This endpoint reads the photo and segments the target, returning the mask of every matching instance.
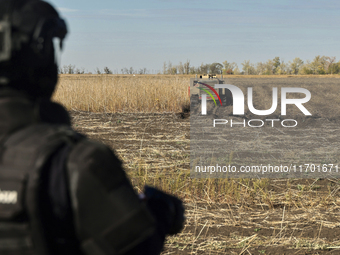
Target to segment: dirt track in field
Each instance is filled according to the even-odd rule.
[[[336,179],[326,179],[270,179],[263,190],[268,196],[268,201],[258,202],[255,196],[253,204],[247,200],[239,204],[227,203],[215,203],[209,199],[197,201],[186,201],[187,221],[185,228],[182,233],[174,237],[168,238],[163,254],[340,254],[340,182]],[[190,141],[190,119],[187,115],[170,113],[158,114],[140,114],[132,113],[110,114],[96,114],[84,112],[72,112],[73,125],[76,130],[85,134],[90,138],[101,141],[113,148],[124,162],[125,167],[129,172],[140,161],[156,170],[171,168],[176,168],[180,171],[189,171]],[[327,118],[327,123],[333,128],[327,128],[330,138],[324,133],[323,137],[333,143],[332,152],[332,162],[338,165],[340,157],[338,145],[339,120]],[[288,137],[281,132],[277,132],[275,141],[267,139],[267,143],[282,141],[289,144]],[[313,150],[313,158],[318,157],[323,158],[325,150],[320,150],[321,155],[317,155],[318,150]],[[234,160],[241,160],[249,154],[239,153]],[[320,130],[309,130],[317,136],[322,127],[314,126]],[[335,83],[339,80],[331,80]]]

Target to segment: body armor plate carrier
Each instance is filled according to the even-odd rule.
[[[9,136],[0,146],[0,254],[16,254],[25,255],[31,254],[44,255],[49,254],[47,243],[44,236],[44,228],[40,219],[38,195],[41,178],[41,171],[53,153],[66,144],[72,145],[72,150],[67,161],[67,167],[76,231],[84,252],[88,254],[121,254],[147,238],[154,232],[154,220],[143,203],[139,201],[121,168],[116,172],[113,164],[120,163],[111,150],[104,145],[79,138],[79,135],[67,126],[56,126],[45,124],[36,124],[20,130]]]

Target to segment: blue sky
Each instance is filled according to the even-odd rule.
[[[202,63],[222,62],[226,60],[230,62],[236,62],[241,70],[243,60],[249,60],[254,63],[271,59],[277,56],[286,62],[298,57],[304,60],[311,60],[317,55],[337,56],[337,62],[340,57],[339,51],[340,33],[340,1],[336,0],[321,1],[309,0],[283,0],[277,1],[271,0],[223,0],[202,1],[186,0],[147,0],[143,1],[131,0],[119,1],[99,0],[93,1],[67,0],[53,0],[49,2],[56,7],[67,21],[70,32],[65,43],[65,49],[62,54],[61,65],[73,64],[80,68],[84,68],[93,73],[96,67],[102,69],[107,66],[114,71],[124,67],[137,69],[146,67],[150,72],[162,69],[164,61],[176,64],[190,60],[191,65],[198,66]]]

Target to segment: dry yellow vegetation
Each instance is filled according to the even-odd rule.
[[[60,102],[69,110],[79,110],[96,112],[181,112],[182,106],[189,103],[188,88],[190,76],[144,75],[83,75],[60,75],[57,90],[54,96],[54,100]]]
[[[59,75],[59,81],[56,92],[53,99],[62,104],[69,110],[77,110],[93,112],[109,112],[114,113],[121,112],[148,112],[152,113],[173,112],[182,112],[182,106],[189,105],[190,100],[188,94],[188,87],[191,79],[195,75],[105,75],[107,74],[98,75],[77,74],[70,75]],[[320,116],[319,112],[322,110],[323,114],[332,115],[326,117],[332,117],[339,116],[339,109],[332,107],[330,112],[326,109],[338,102],[338,84],[333,82],[325,87],[322,85],[308,87],[313,96],[311,101],[313,113]],[[268,81],[274,78],[278,81],[288,78],[304,78],[304,82],[308,83],[308,79],[319,78],[333,78],[336,76],[319,76],[315,75],[295,76],[285,76],[287,75],[275,76],[230,75],[225,77],[231,84],[239,79],[254,80],[262,79],[264,84]],[[255,104],[261,109],[268,109],[271,105],[271,86],[281,87],[282,85],[274,83],[269,85],[258,87],[254,90],[255,96]],[[256,95],[268,95],[264,98]],[[249,87],[253,84],[249,82]],[[327,101],[323,100],[328,97]]]
[[[340,186],[339,180],[328,175],[321,179],[306,175],[307,179],[251,179],[240,178],[236,179],[190,178],[190,120],[178,118],[175,114],[161,112],[180,112],[182,104],[189,103],[188,92],[189,79],[195,76],[145,75],[62,75],[54,99],[65,105],[71,111],[73,127],[78,131],[103,142],[114,149],[121,159],[135,189],[141,193],[145,184],[158,187],[167,192],[178,196],[185,201],[187,221],[183,232],[178,235],[167,238],[163,254],[330,254],[338,254],[340,245],[339,234]],[[268,109],[271,105],[271,88],[286,86],[307,87],[313,96],[307,107],[313,115],[313,121],[319,121],[314,126],[309,119],[297,119],[305,124],[291,136],[275,128],[276,136],[273,140],[265,131],[250,133],[241,140],[244,150],[239,150],[234,147],[227,154],[228,164],[234,164],[240,161],[247,165],[250,161],[269,157],[272,164],[275,160],[299,159],[299,151],[308,158],[304,163],[329,164],[339,164],[338,128],[340,109],[339,96],[340,80],[317,76],[270,76],[256,77],[250,76],[225,76],[231,84],[254,87],[254,105],[260,109]],[[264,146],[269,143],[277,144],[277,149],[284,148],[277,154]],[[293,116],[301,111],[293,107],[288,109]],[[140,114],[136,112],[160,112]],[[106,112],[119,112],[111,114],[102,114]],[[312,78],[321,78],[312,82]],[[227,111],[232,112],[229,105]],[[293,82],[288,80],[298,78]]]

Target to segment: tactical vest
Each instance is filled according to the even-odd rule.
[[[57,149],[66,144],[75,144],[78,138],[76,133],[66,126],[61,126],[45,124],[35,124],[15,132],[1,142],[0,147],[0,254],[3,255],[9,254],[13,255],[17,254],[24,255],[28,254],[43,255],[49,254],[44,235],[44,229],[42,223],[37,199],[40,185],[41,171],[50,157]]]
[[[73,145],[67,160],[67,171],[71,200],[75,223],[75,228],[82,250],[87,254],[91,255],[122,254],[144,241],[155,232],[155,221],[145,204],[141,202],[135,193],[122,168],[121,163],[109,148],[102,144],[83,139],[77,133],[67,126],[62,126],[46,124],[36,124],[17,131],[0,144],[0,214],[0,255],[25,255],[45,255],[49,254],[42,221],[40,216],[38,196],[41,180],[41,172],[52,154],[66,144]]]

